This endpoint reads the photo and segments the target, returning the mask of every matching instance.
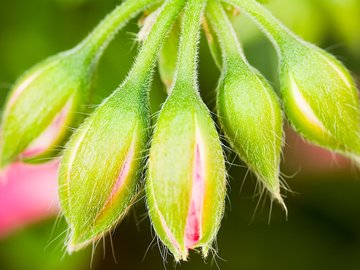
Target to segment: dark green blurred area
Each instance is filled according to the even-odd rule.
[[[177,265],[175,269],[217,269],[217,265],[222,269],[360,269],[360,178],[355,169],[345,162],[341,165],[316,163],[312,167],[307,163],[301,163],[308,158],[300,155],[299,149],[294,142],[286,146],[283,169],[284,173],[291,175],[301,169],[295,176],[286,180],[295,194],[288,194],[286,201],[289,212],[288,221],[278,206],[274,205],[269,225],[270,202],[260,203],[253,219],[259,196],[254,196],[255,179],[249,175],[242,189],[240,188],[247,170],[237,165],[231,166],[229,173],[229,195],[226,214],[218,236],[217,245],[219,249],[218,257],[209,258],[204,262],[199,254],[193,253],[188,262]],[[48,56],[73,47],[120,1],[111,0],[0,0],[0,101],[2,105],[8,90],[19,75],[34,64]],[[55,219],[31,226],[0,241],[0,269],[10,270],[25,269],[89,269],[92,263],[92,269],[164,269],[164,264],[146,214],[146,208],[143,201],[138,203],[116,230],[113,239],[115,263],[109,238],[105,238],[105,256],[100,242],[91,262],[91,248],[72,256],[64,255],[63,236],[52,242],[65,228],[62,223],[54,227]],[[360,0],[270,0],[269,6],[279,18],[300,35],[335,54],[352,70],[356,79],[360,76]],[[93,103],[98,103],[115,89],[129,69],[138,47],[134,40],[138,27],[135,19],[119,35],[106,52],[100,65]],[[277,64],[274,50],[261,33],[246,19],[241,16],[233,19],[244,45],[248,59],[276,85]],[[201,39],[200,82],[203,96],[210,108],[214,108],[214,93],[218,72],[210,56],[205,40]],[[152,107],[155,114],[165,97],[165,92],[156,73],[152,93]],[[173,269],[172,257],[168,255],[167,269]],[[228,160],[233,161],[234,155],[230,152]],[[242,164],[236,158],[235,164]]]

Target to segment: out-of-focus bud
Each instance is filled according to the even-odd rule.
[[[83,62],[82,54],[75,49],[51,58],[33,68],[18,80],[9,96],[4,112],[3,117],[1,140],[0,164],[4,166],[19,157],[23,159],[32,159],[42,157],[54,151],[65,136],[75,117],[75,112],[79,112],[82,108],[80,106],[86,97],[86,93],[91,83],[90,68]]]
[[[216,35],[214,31],[206,18],[204,18],[202,23],[204,32],[206,37],[210,52],[215,63],[218,68],[221,69],[223,64],[222,62],[222,58],[221,47],[219,43]]]
[[[140,30],[137,35],[137,40],[138,42],[142,42],[146,40],[161,10],[161,8],[159,8],[147,15],[139,21]]]
[[[312,142],[328,149],[355,157],[360,155],[360,111],[358,91],[351,76],[344,66],[332,56],[320,49],[312,45],[302,42],[297,42],[281,47],[282,54],[280,67],[281,85],[281,93],[285,109],[287,116],[295,130]]]
[[[67,244],[69,252],[75,251],[98,239],[114,226],[126,212],[136,192],[136,186],[142,163],[147,138],[148,124],[148,117],[147,106],[143,104],[143,100],[136,97],[134,85],[126,85],[118,90],[99,107],[85,121],[74,134],[68,143],[61,163],[59,183],[59,194],[62,210],[71,229],[71,234]]]
[[[172,29],[169,34],[165,40],[159,55],[158,65],[160,77],[162,81],[166,88],[167,93],[169,94],[172,86],[175,74],[176,68],[178,51],[178,47],[180,36],[181,31],[179,25],[181,24],[178,22],[173,25]]]
[[[218,231],[223,214],[226,189],[226,180],[224,159],[220,142],[216,129],[207,109],[194,90],[184,89],[179,89],[175,88],[162,109],[156,126],[150,150],[148,174],[146,185],[146,192],[149,212],[154,229],[161,240],[173,254],[176,261],[187,259],[189,249],[201,248],[205,258],[212,245]]]

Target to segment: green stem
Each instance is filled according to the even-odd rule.
[[[175,81],[174,86],[178,83],[192,83],[191,87],[192,86],[197,86],[197,65],[198,43],[199,38],[200,34],[200,22],[203,10],[207,1],[205,0],[189,0],[186,7],[185,13],[183,18],[181,38],[180,40],[179,51]]]
[[[216,0],[210,0],[207,6],[207,11],[206,15],[210,23],[216,34],[220,44],[222,51],[222,56],[223,60],[224,68],[228,68],[231,62],[235,61],[238,63],[240,62],[247,63],[247,61],[244,54],[233,27],[220,2]]]
[[[292,32],[277,19],[265,8],[259,3],[255,0],[221,0],[223,1],[239,7],[261,26],[261,28],[265,33],[271,40],[278,50],[279,53],[285,45],[289,40],[291,41],[298,38]]]
[[[92,32],[76,47],[84,50],[87,55],[87,59],[91,62],[96,63],[108,45],[115,36],[116,34],[128,21],[147,8],[152,5],[162,2],[162,0],[127,0],[120,5],[116,8],[100,22]]]
[[[140,51],[130,72],[129,73],[125,83],[134,83],[135,85],[139,85],[145,86],[149,83],[151,76],[151,71],[154,67],[165,36],[166,36],[175,20],[176,20],[178,15],[183,8],[185,4],[185,0],[167,0],[157,18],[147,38],[144,42]],[[144,87],[137,87],[138,91],[143,92]]]

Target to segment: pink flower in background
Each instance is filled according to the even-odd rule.
[[[17,162],[10,165],[4,170],[0,171],[0,238],[4,237],[13,231],[32,223],[57,214],[59,209],[57,194],[57,177],[59,161],[55,160],[50,162],[42,164],[28,164]]]

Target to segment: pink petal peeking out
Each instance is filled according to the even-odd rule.
[[[199,241],[201,237],[201,219],[202,211],[204,196],[205,182],[204,184],[205,179],[204,179],[201,149],[199,138],[195,148],[195,154],[192,190],[191,200],[187,220],[185,231],[185,245],[187,249],[193,249]]]
[[[57,194],[57,180],[59,161],[55,160],[44,164],[39,164],[33,165],[17,162],[10,165],[4,170],[0,172],[0,238],[4,237],[13,231],[32,223],[57,214],[59,210]]]

